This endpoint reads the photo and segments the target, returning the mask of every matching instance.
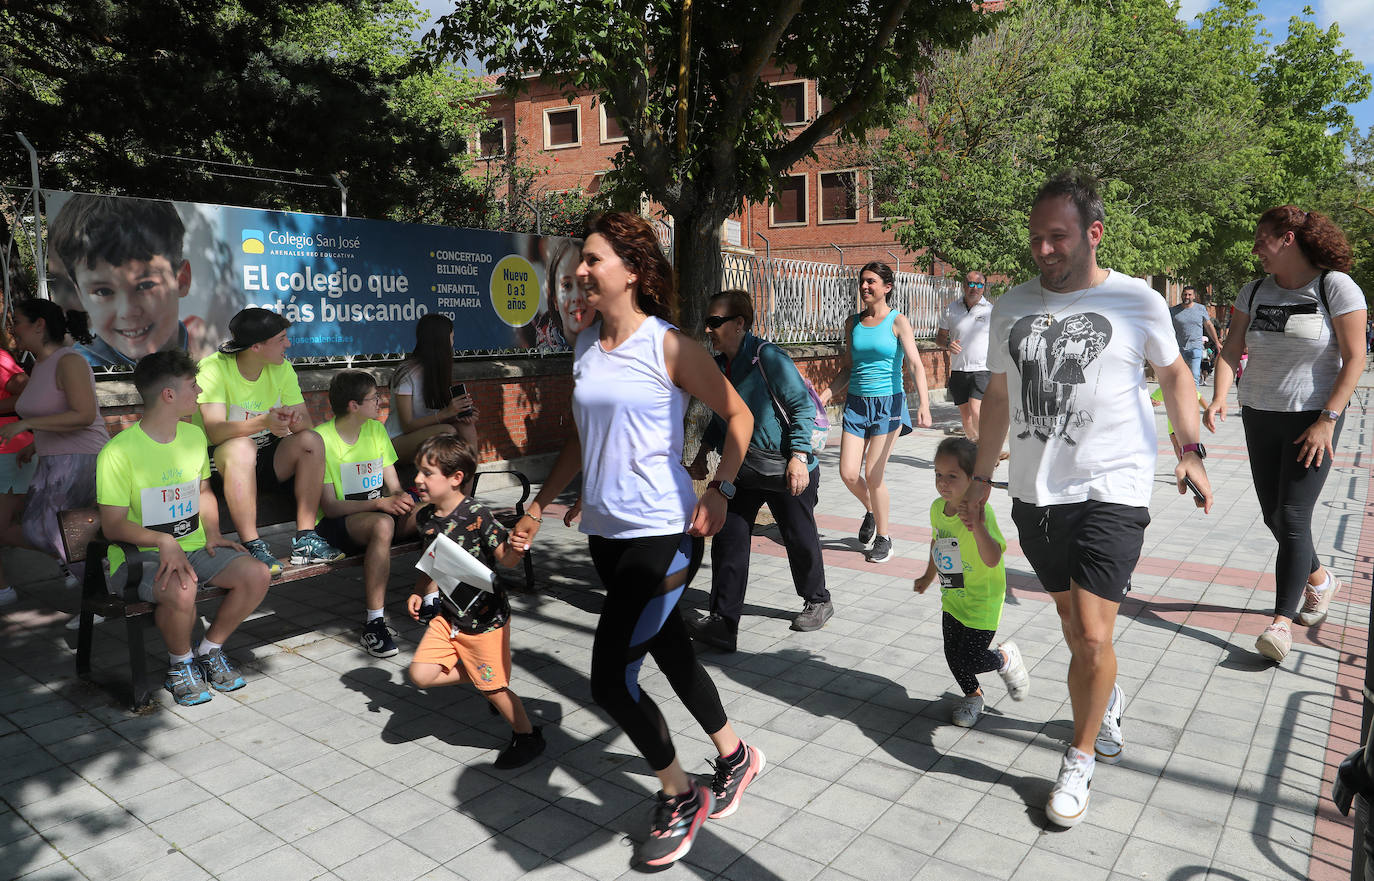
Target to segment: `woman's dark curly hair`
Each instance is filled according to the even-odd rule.
[[[677,299],[672,268],[659,246],[657,237],[650,223],[640,216],[628,212],[612,211],[593,215],[587,219],[583,234],[584,239],[595,233],[604,237],[627,268],[637,276],[636,293],[636,305],[642,312],[676,324]]]
[[[1279,235],[1292,231],[1299,248],[1308,261],[1318,268],[1349,272],[1352,265],[1352,249],[1343,231],[1329,218],[1319,212],[1307,212],[1293,205],[1285,205],[1269,209],[1262,215],[1257,225]]]

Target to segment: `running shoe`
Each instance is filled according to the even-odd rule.
[[[1319,591],[1310,585],[1306,586],[1303,606],[1296,620],[1304,626],[1312,626],[1321,622],[1326,616],[1331,602],[1341,586],[1341,582],[1333,576],[1329,576],[1328,582],[1330,586],[1326,589]]]
[[[399,652],[393,638],[394,633],[383,618],[376,618],[366,623],[363,634],[360,639],[361,646],[373,657],[384,658],[394,657]]]
[[[1093,758],[1069,747],[1064,756],[1058,777],[1051,791],[1046,807],[1047,818],[1053,823],[1064,828],[1070,828],[1078,824],[1084,817],[1089,800],[1091,783],[1095,764]]]
[[[271,552],[265,540],[260,538],[243,542],[244,548],[253,558],[265,564],[273,577],[278,576],[282,570],[282,564]]]
[[[1256,648],[1261,655],[1276,663],[1281,663],[1292,648],[1292,639],[1290,625],[1284,622],[1277,622],[1268,626],[1256,640]]]
[[[892,541],[890,536],[877,536],[869,553],[869,562],[876,563],[884,563],[891,559],[892,553]]]
[[[198,655],[195,659],[200,666],[204,679],[217,690],[221,692],[229,692],[244,687],[245,681],[237,669],[229,660],[220,647],[203,655]]]
[[[866,512],[862,520],[858,534],[858,539],[861,545],[867,547],[874,539],[876,532],[876,521],[872,512]]]
[[[712,783],[711,792],[716,807],[708,814],[710,819],[720,819],[730,816],[737,810],[745,790],[763,769],[766,764],[766,757],[761,749],[745,744],[741,741],[746,751],[746,758],[733,766],[724,756],[715,760],[715,772]]]
[[[297,534],[292,543],[292,550],[290,561],[293,565],[301,565],[317,563],[330,562],[341,559],[346,556],[344,552],[332,546],[326,541],[314,530],[307,530]]]
[[[1115,683],[1095,743],[1094,749],[1097,760],[1107,764],[1118,764],[1123,757],[1124,741],[1121,729],[1121,723],[1125,705],[1124,691]]]
[[[1030,683],[1028,671],[1018,646],[1012,640],[1007,640],[999,646],[999,650],[1004,654],[1006,661],[1004,669],[998,671],[1003,680],[1011,698],[1016,701],[1021,701],[1028,695]]]
[[[212,700],[212,695],[208,688],[201,666],[193,658],[171,666],[163,686],[171,694],[176,703],[185,706],[197,705]]]
[[[804,608],[793,620],[790,626],[792,630],[802,632],[810,632],[821,629],[834,616],[833,603],[829,601],[819,602],[808,601],[804,604]]]
[[[713,809],[713,797],[710,789],[703,785],[694,785],[692,792],[676,797],[667,797],[661,792],[657,793],[648,836],[636,851],[636,861],[653,866],[668,865],[684,857],[690,850],[697,832]]]
[[[545,751],[546,743],[540,727],[535,727],[528,734],[514,733],[511,742],[498,756],[493,764],[496,769],[506,770],[522,766],[532,761]]]
[[[969,728],[973,727],[984,708],[984,697],[980,694],[963,696],[953,709],[951,721],[956,727]]]
[[[436,599],[435,601],[422,602],[418,614],[418,622],[423,626],[427,626],[438,613],[440,607]]]

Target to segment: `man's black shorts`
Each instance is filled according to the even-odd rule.
[[[990,376],[990,371],[952,371],[949,376],[947,387],[948,392],[953,403],[960,405],[967,403],[970,399],[981,400],[987,388]]]
[[[1092,500],[1069,504],[1039,507],[1013,499],[1012,518],[1017,527],[1019,544],[1045,590],[1056,593],[1069,590],[1071,581],[1093,594],[1119,604],[1131,588],[1131,576],[1142,550],[1144,532],[1150,521],[1149,509]]]

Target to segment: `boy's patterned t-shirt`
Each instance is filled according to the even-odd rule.
[[[438,516],[433,505],[426,505],[417,515],[417,526],[422,540],[427,546],[438,534],[446,535],[492,570],[498,568],[494,550],[507,540],[508,532],[494,517],[488,509],[467,496],[446,516]],[[489,593],[461,584],[453,591],[458,603],[441,593],[440,606],[443,616],[454,629],[469,633],[482,633],[498,629],[506,624],[510,616],[510,606],[506,593],[498,581],[493,592]],[[462,608],[479,593],[483,594],[464,615]]]

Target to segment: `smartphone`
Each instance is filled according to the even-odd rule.
[[[1199,506],[1205,505],[1205,497],[1203,493],[1191,479],[1186,474],[1184,478],[1185,487],[1192,492],[1195,499],[1195,503]]]
[[[451,386],[450,391],[451,399],[455,399],[462,396],[466,395],[467,391],[465,383],[457,383]],[[470,408],[457,414],[459,418],[465,417],[471,414],[472,409]]]

